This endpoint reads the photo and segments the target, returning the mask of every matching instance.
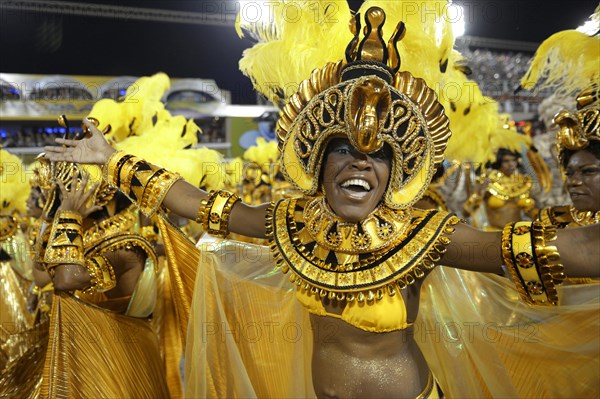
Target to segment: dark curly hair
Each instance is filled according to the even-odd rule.
[[[566,149],[561,152],[561,158],[562,162],[561,165],[563,169],[567,167],[569,161],[574,154],[580,151],[587,151],[591,153],[600,161],[600,141],[591,140],[586,148],[581,150],[570,150]]]

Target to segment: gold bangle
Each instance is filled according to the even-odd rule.
[[[121,151],[115,151],[110,157],[107,162],[103,165],[102,169],[102,173],[105,180],[112,186],[119,186],[118,182],[118,178],[119,172],[123,162],[128,158],[127,154]]]
[[[502,257],[515,283],[518,292],[522,299],[531,304],[552,305],[557,305],[559,300],[555,286],[564,280],[564,267],[559,264],[560,258],[555,246],[546,246],[546,241],[551,241],[556,238],[555,229],[550,229],[546,231],[540,222],[517,222],[505,225],[502,235]]]
[[[225,238],[229,233],[229,217],[234,204],[241,199],[237,194],[223,190],[216,191],[211,191],[206,205],[202,211],[202,227],[210,234]]]
[[[203,199],[200,201],[200,205],[195,220],[195,222],[201,224],[201,226],[204,222],[204,217],[206,209],[207,209],[208,199]],[[211,193],[212,195],[212,190]]]
[[[143,191],[142,198],[140,202],[140,211],[148,217],[154,215],[162,203],[167,193],[174,183],[182,179],[178,174],[172,173],[164,169],[160,169],[149,179]]]
[[[54,219],[44,257],[44,263],[51,269],[60,264],[76,264],[84,267],[83,240],[82,217],[77,213],[69,211],[59,210]]]
[[[126,195],[132,202],[138,206],[143,214],[148,217],[152,217],[156,213],[168,191],[176,181],[181,179],[180,175],[175,174],[132,155],[125,154],[121,152],[115,152],[103,167],[103,174],[109,185],[116,187]]]

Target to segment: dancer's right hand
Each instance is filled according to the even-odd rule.
[[[116,151],[108,142],[103,135],[92,122],[86,118],[82,121],[91,132],[91,136],[80,140],[72,140],[59,138],[55,140],[58,144],[62,144],[62,146],[44,146],[45,156],[52,161],[63,161],[90,164],[105,164],[113,153]]]

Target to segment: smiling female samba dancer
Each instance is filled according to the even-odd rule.
[[[533,222],[511,224],[502,232],[482,232],[460,223],[455,216],[433,210],[422,211],[411,206],[425,190],[437,165],[441,163],[449,134],[448,121],[434,93],[423,80],[401,71],[396,43],[404,33],[404,24],[399,24],[387,47],[380,34],[386,14],[376,6],[366,11],[364,35],[357,15],[354,28],[356,35],[348,47],[347,59],[316,70],[286,105],[278,125],[283,173],[305,196],[256,206],[248,206],[226,191],[205,192],[183,181],[180,177],[136,157],[115,151],[90,121],[84,121],[93,134],[82,141],[59,140],[63,147],[46,147],[48,158],[104,164],[105,179],[131,197],[145,214],[154,214],[162,206],[184,217],[201,221],[210,234],[225,236],[230,232],[270,240],[273,258],[296,286],[295,296],[309,313],[313,331],[334,330],[334,338],[313,334],[312,384],[317,397],[439,397],[438,385],[414,339],[414,324],[419,306],[419,290],[424,277],[439,263],[481,272],[500,273],[503,261],[509,264],[516,276],[528,273],[524,278],[516,278],[519,291],[528,302],[550,305],[557,302],[555,285],[565,278],[556,247],[561,251],[562,262],[571,275],[598,275],[598,271],[587,261],[598,256],[598,251],[580,251],[598,238],[598,228],[573,229],[556,235]],[[233,395],[240,382],[226,377],[228,373],[200,375],[206,385],[214,385],[206,395]],[[278,387],[255,385],[255,396],[272,396]],[[285,396],[311,396],[301,388]],[[522,259],[535,260],[540,259],[532,269]],[[526,252],[515,261],[516,253]]]

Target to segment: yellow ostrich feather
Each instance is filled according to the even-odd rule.
[[[221,166],[222,156],[218,151],[202,148],[192,148],[198,143],[197,136],[200,129],[193,120],[187,120],[182,116],[173,116],[165,109],[161,99],[170,85],[169,77],[162,72],[151,76],[140,78],[127,90],[127,94],[119,101],[101,100],[96,103],[88,116],[99,120],[99,129],[105,132],[110,124],[110,130],[106,135],[117,149],[140,157],[179,174],[192,184],[209,190],[222,188],[225,180]],[[87,172],[93,175],[97,171],[87,168]]]
[[[429,0],[417,2],[410,0],[395,1],[381,0],[366,0],[361,6],[358,12],[363,14],[371,7],[376,6],[382,8],[386,14],[386,22],[384,26],[383,39],[387,44],[397,24],[401,21],[405,22],[406,33],[397,45],[401,61],[400,71],[408,71],[415,76],[424,79],[430,87],[437,92],[443,82],[444,72],[448,70],[448,65],[454,42],[450,13],[451,2],[447,0]]]
[[[531,62],[529,69],[521,80],[521,87],[529,90],[550,89],[560,96],[567,96],[571,93],[581,91],[592,83],[600,83],[600,36],[591,36],[575,30],[565,30],[551,36],[542,43],[537,50]]]
[[[244,160],[256,163],[260,166],[264,173],[270,174],[273,163],[274,164],[279,163],[280,153],[278,149],[277,141],[267,141],[261,137],[256,138],[256,145],[249,148],[244,152],[243,157]]]
[[[94,118],[100,122],[99,129],[105,133],[107,138],[114,142],[119,142],[132,135],[139,135],[149,128],[157,116],[168,117],[168,113],[160,100],[170,85],[169,77],[163,73],[158,73],[152,76],[140,78],[128,88],[125,96],[118,101],[107,99],[99,100],[93,107],[88,116]]]
[[[226,180],[225,185],[230,189],[236,191],[242,182],[243,171],[244,165],[244,160],[240,157],[236,157],[228,162],[224,167],[225,171]]]
[[[330,61],[342,59],[347,45],[353,36],[347,26],[352,14],[346,1],[325,1],[303,0],[296,1],[281,0],[263,3],[269,8],[268,15],[273,16],[268,23],[257,22],[251,23],[244,21],[242,14],[238,15],[236,28],[240,37],[249,36],[258,41],[253,47],[245,50],[239,64],[240,70],[251,79],[256,89],[268,99],[276,105],[281,105],[284,100],[296,92],[300,83],[309,77],[311,72]]]
[[[30,192],[30,186],[24,166],[20,158],[3,149],[0,149],[0,180],[1,184],[0,195],[0,215],[11,215],[15,213],[25,214],[27,210],[26,202]]]
[[[451,67],[447,72],[444,89],[439,92],[439,100],[443,105],[450,122],[450,127],[452,134],[445,152],[445,158],[463,162],[485,163],[491,150],[490,143],[490,134],[497,124],[498,104],[492,99],[483,95],[477,83],[468,78],[461,67],[462,55],[454,50],[450,56]]]
[[[295,93],[301,81],[308,78],[314,69],[345,58],[345,50],[352,37],[349,26],[352,14],[346,1],[286,1],[268,2],[271,6],[268,12],[271,17],[270,23],[259,22],[247,23],[239,14],[235,26],[241,38],[247,34],[259,42],[244,52],[239,64],[241,71],[251,79],[256,89],[276,105],[280,105],[290,96]],[[371,6],[381,7],[386,13],[386,24],[384,28],[384,40],[388,41],[400,21],[404,21],[407,29],[405,37],[397,44],[402,63],[400,69],[422,78],[435,90],[442,82],[454,41],[449,10],[450,2],[446,0],[428,0],[423,2],[405,1],[368,1],[364,2],[358,12],[363,13]],[[283,10],[292,5],[296,12],[294,17],[285,16]]]

